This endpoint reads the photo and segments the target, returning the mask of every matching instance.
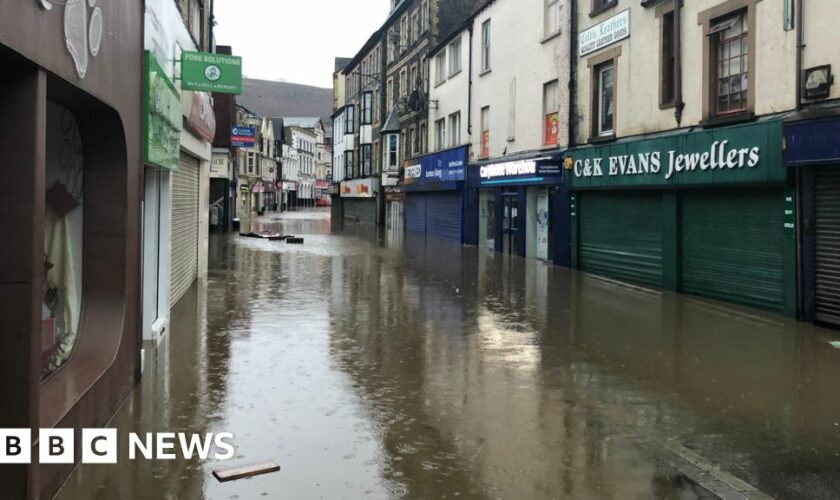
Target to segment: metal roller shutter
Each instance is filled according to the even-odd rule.
[[[816,317],[818,321],[840,326],[840,169],[814,170],[815,186],[814,234],[815,262],[815,295]]]
[[[198,255],[199,188],[199,160],[182,154],[179,170],[172,174],[172,212],[171,245],[171,279],[170,300],[172,307],[184,296],[197,277]]]
[[[405,225],[406,231],[425,234],[427,229],[426,224],[427,199],[425,193],[407,193],[405,203]]]
[[[461,202],[461,195],[457,192],[441,192],[437,193],[427,193],[426,198],[426,230],[429,235],[443,240],[461,243],[462,239],[463,214]]]
[[[681,269],[681,291],[724,301],[780,312],[784,310],[784,193],[777,189],[747,190],[732,190],[687,192],[682,196]]]
[[[579,198],[579,268],[586,272],[653,286],[662,286],[662,249],[663,245],[662,226],[662,205],[660,193],[612,193],[580,193]]]

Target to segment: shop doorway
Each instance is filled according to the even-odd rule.
[[[551,235],[550,198],[548,190],[543,188],[538,190],[536,204],[536,258],[542,260],[549,260],[550,252],[550,243],[552,239]]]
[[[479,211],[478,244],[479,247],[491,250],[495,250],[496,242],[496,193],[491,190],[481,190],[479,197]]]
[[[504,192],[502,196],[503,211],[502,232],[502,247],[501,252],[510,255],[519,255],[518,240],[518,236],[520,228],[519,196],[519,192]]]

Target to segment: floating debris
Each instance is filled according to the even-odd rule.
[[[276,472],[280,471],[280,466],[273,462],[265,462],[255,464],[226,468],[214,469],[213,474],[219,482],[226,482]]]

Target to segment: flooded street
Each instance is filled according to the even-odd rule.
[[[267,217],[251,226],[305,237],[304,246],[221,235],[210,237],[210,276],[172,310],[171,329],[155,354],[147,347],[143,380],[109,425],[127,432],[232,432],[237,456],[228,465],[274,460],[281,472],[223,484],[211,477],[216,461],[128,461],[125,448],[119,465],[80,465],[57,497],[64,499],[440,498],[515,499],[585,499],[712,498],[712,493],[733,498],[840,498],[840,352],[837,333],[775,316],[685,296],[625,286],[542,263],[429,240],[382,235],[361,225],[332,235],[327,211]]]

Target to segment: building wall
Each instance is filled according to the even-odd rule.
[[[473,126],[471,158],[477,159],[481,149],[481,108],[490,105],[490,157],[500,157],[506,151],[508,155],[518,152],[542,149],[545,118],[543,114],[543,84],[558,79],[561,127],[559,133],[558,148],[568,145],[566,121],[568,114],[567,84],[569,71],[568,56],[569,49],[567,3],[561,0],[560,35],[544,41],[544,0],[499,0],[476,16],[474,24],[472,72],[474,84],[473,91],[472,122]],[[491,70],[482,75],[482,25],[488,19],[491,23]]]
[[[673,108],[659,109],[660,50],[661,22],[656,16],[656,8],[641,6],[639,2],[631,0],[619,0],[617,6],[590,19],[590,0],[578,0],[578,27],[581,32],[625,10],[630,9],[630,38],[580,58],[577,68],[578,74],[577,82],[578,92],[577,105],[579,119],[576,137],[578,143],[588,142],[591,129],[591,73],[588,62],[609,50],[621,50],[617,59],[616,116],[616,136],[629,136],[677,128]],[[795,30],[785,31],[783,27],[783,2],[769,2],[750,0],[738,0],[730,5],[746,5],[755,10],[756,32],[749,35],[757,37],[756,53],[750,54],[755,64],[755,74],[749,76],[755,80],[755,115],[764,115],[790,110],[795,107],[796,53]],[[699,21],[702,12],[727,3],[720,0],[699,0],[685,3],[682,13],[683,97],[685,105],[681,127],[698,125],[703,119],[703,46],[708,40]]]
[[[803,69],[829,64],[832,66],[832,73],[837,74],[840,70],[840,32],[837,28],[837,5],[830,2],[803,2],[803,24],[804,34],[803,39],[805,46],[803,54]],[[840,99],[840,79],[835,75],[835,84],[830,87],[830,99]]]
[[[469,101],[470,47],[470,30],[464,30],[438,52],[429,55],[430,63],[430,89],[429,100],[431,104],[429,111],[427,142],[430,151],[435,148],[436,129],[435,124],[437,120],[447,119],[447,135],[449,135],[449,115],[460,111],[461,115],[460,124],[460,144],[448,144],[445,148],[470,143],[469,124]],[[461,71],[450,76],[449,72],[450,58],[451,54],[449,48],[455,40],[461,40]],[[441,53],[446,54],[446,69],[442,82],[439,83],[436,58]]]

